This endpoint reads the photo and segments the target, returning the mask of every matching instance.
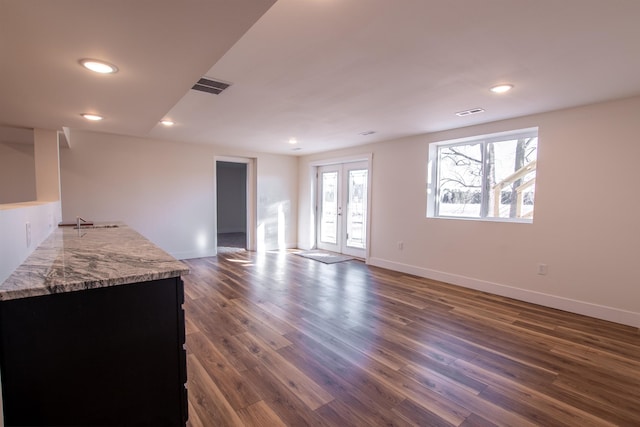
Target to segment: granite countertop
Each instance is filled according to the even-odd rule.
[[[74,227],[58,227],[0,286],[0,301],[127,284],[179,276],[190,273],[188,268],[128,226],[120,223],[111,223],[87,227],[79,230]]]

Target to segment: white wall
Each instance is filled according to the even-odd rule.
[[[297,199],[298,191],[298,159],[294,157],[270,155],[262,155],[263,161],[258,163],[258,181],[257,185],[258,193],[258,228],[257,232],[258,250],[293,248],[297,246],[297,214],[296,210],[298,203]],[[291,197],[292,193],[296,197]]]
[[[0,144],[0,204],[32,201],[36,199],[34,148],[34,144],[5,142]]]
[[[60,200],[60,178],[59,155],[59,147],[58,132],[54,130],[34,129],[34,151],[36,182],[36,192],[37,200],[42,201],[56,201]]]
[[[229,156],[255,158],[257,166],[257,219],[259,228],[268,222],[263,214],[275,200],[292,206],[297,206],[297,186],[293,184],[297,176],[297,159],[293,157],[240,152],[214,146],[189,144],[79,131],[72,131],[72,149],[61,149],[62,212],[65,220],[74,220],[76,216],[95,221],[123,221],[174,256],[181,259],[216,255],[215,241],[214,156]],[[289,209],[282,231],[289,237],[288,246],[295,246],[297,225],[295,214]],[[278,248],[278,241],[270,233],[263,242],[258,241],[258,248],[267,250]]]
[[[310,235],[309,162],[373,152],[370,264],[376,265],[562,309],[640,327],[640,288],[635,268],[640,250],[640,198],[637,193],[640,125],[640,97],[621,100],[391,141],[301,158],[299,169],[299,247],[308,248],[313,243],[304,238]],[[428,144],[432,142],[535,126],[539,126],[539,144],[534,223],[530,224],[469,221],[426,218],[426,185]],[[548,264],[547,276],[537,275],[537,263]],[[397,241],[404,241],[404,250],[398,250]]]

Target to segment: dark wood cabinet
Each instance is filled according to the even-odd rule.
[[[183,300],[183,283],[180,277],[4,301],[0,301],[0,363],[5,425],[54,426],[125,426],[141,425],[154,426],[185,426],[187,418],[186,363]]]

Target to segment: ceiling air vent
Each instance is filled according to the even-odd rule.
[[[214,94],[219,94],[230,86],[230,84],[218,81],[212,79],[207,77],[204,77],[199,79],[197,83],[192,87],[192,89]]]
[[[484,109],[480,108],[475,108],[463,111],[462,111],[455,113],[457,116],[462,117],[475,114],[481,113],[485,111]]]

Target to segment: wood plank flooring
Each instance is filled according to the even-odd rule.
[[[378,268],[354,261],[328,265],[287,253],[262,253],[244,252],[186,261],[192,273],[184,277],[187,337],[190,426],[613,426],[640,426],[640,336],[639,329],[559,311]]]

